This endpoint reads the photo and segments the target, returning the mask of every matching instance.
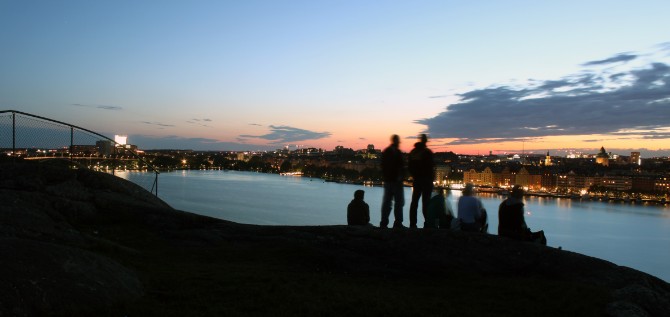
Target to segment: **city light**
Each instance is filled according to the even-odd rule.
[[[126,145],[127,143],[127,136],[125,135],[115,135],[114,139],[116,143],[118,143],[120,145]]]

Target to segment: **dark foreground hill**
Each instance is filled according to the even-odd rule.
[[[84,169],[71,169],[65,164],[20,162],[0,162],[0,316],[235,316],[239,315],[402,316],[470,316],[493,315],[522,316],[670,316],[670,285],[647,274],[584,255],[500,238],[496,236],[434,230],[398,230],[336,226],[316,226],[308,227],[243,225],[175,210],[137,186],[113,176]]]

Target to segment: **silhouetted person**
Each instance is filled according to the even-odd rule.
[[[403,155],[399,147],[400,142],[398,134],[391,137],[391,143],[382,153],[382,159],[381,163],[384,183],[384,191],[381,209],[381,218],[380,228],[387,228],[389,223],[389,218],[392,207],[391,203],[393,200],[394,221],[393,228],[405,228],[402,224],[403,220],[404,190],[402,180],[403,182],[404,170]]]
[[[424,226],[424,228],[433,228],[450,229],[454,216],[450,202],[448,199],[449,193],[449,189],[441,189],[431,198],[428,204]]]
[[[369,206],[364,200],[364,190],[356,190],[354,193],[354,198],[349,204],[347,208],[347,219],[348,225],[369,225],[370,217],[369,210]]]
[[[427,136],[421,133],[419,142],[415,143],[414,148],[409,152],[408,167],[409,171],[413,179],[413,184],[412,197],[409,210],[410,222],[410,228],[417,228],[417,213],[419,198],[421,198],[422,204],[422,213],[425,221],[429,201],[431,198],[431,194],[433,189],[434,171],[433,152],[427,148]]]
[[[480,232],[478,231],[486,232],[487,228],[487,214],[480,200],[473,196],[474,192],[474,187],[471,183],[466,185],[462,192],[462,196],[459,198],[458,205],[458,217],[461,223],[461,230],[467,231]]]
[[[524,204],[522,200],[523,199],[524,191],[522,187],[518,185],[515,185],[510,192],[510,196],[500,204],[498,213],[499,213],[498,235],[519,240],[537,242],[546,245],[546,239],[543,231],[533,233],[527,226],[524,217]]]

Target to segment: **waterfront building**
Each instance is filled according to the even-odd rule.
[[[528,170],[524,167],[520,167],[522,168],[516,173],[516,176],[514,182],[515,185],[519,185],[523,187],[528,188],[529,186],[529,174]]]
[[[539,168],[531,166],[507,166],[503,167],[499,166],[485,166],[481,172],[477,172],[477,170],[472,168],[463,172],[463,182],[481,186],[508,187],[514,185],[520,185],[530,189],[537,190],[543,187],[543,174]],[[549,182],[551,185],[555,182]]]
[[[670,194],[670,176],[662,176],[664,177],[660,177],[655,180],[654,188],[654,192],[662,194]]]
[[[463,172],[463,182],[466,183],[479,184],[480,182],[480,176],[478,172],[473,168]]]
[[[566,174],[562,174],[557,176],[557,182],[556,186],[559,191],[562,192],[580,191],[584,187],[578,187],[577,183],[579,182],[578,177],[573,170]]]
[[[96,141],[96,145],[95,145],[97,153],[100,155],[105,156],[112,155],[114,146],[112,141],[108,140],[98,140],[100,141]]]
[[[627,191],[632,189],[632,181],[630,176],[616,175],[606,175],[599,179],[598,184],[608,189],[619,191]],[[584,188],[589,188],[588,186]]]
[[[369,166],[363,162],[359,162],[356,161],[352,162],[347,162],[343,164],[343,168],[349,170],[354,170],[360,173],[361,172],[365,169],[370,167]]]
[[[501,172],[500,181],[500,186],[504,187],[508,187],[514,185],[515,179],[515,174],[511,169],[509,166],[505,166]]]
[[[524,170],[525,178],[526,178],[524,186],[532,190],[538,190],[542,188],[542,171],[539,167],[535,166],[522,167],[522,170]]]
[[[442,186],[446,186],[447,184],[447,179],[449,176],[451,172],[451,170],[450,166],[442,164],[443,165],[436,165],[435,168],[435,180],[434,180],[438,185]]]
[[[546,169],[542,171],[540,183],[541,188],[548,191],[553,191],[556,187],[556,181],[557,177],[556,176],[551,170]]]
[[[515,178],[513,184],[515,185],[519,185],[526,188],[534,190],[540,189],[542,186],[542,175],[536,172],[535,168],[523,166],[515,175]]]
[[[89,155],[96,154],[97,150],[96,146],[94,145],[72,145],[71,148],[71,154],[76,156],[79,155]]]
[[[480,174],[480,185],[490,186],[497,185],[497,178],[494,174],[490,167],[487,166]]]
[[[652,175],[640,175],[631,177],[631,189],[633,192],[646,193],[651,193],[655,191],[655,185],[657,181],[656,177]]]
[[[122,145],[117,145],[117,149],[116,150],[117,154],[124,155],[128,153],[126,152],[136,152],[138,148],[136,145],[129,144],[126,144]]]
[[[567,175],[564,175],[565,179],[565,182],[558,182],[558,187],[566,192],[578,192],[584,189],[584,185],[585,183],[583,175],[577,175],[574,171],[570,171]]]

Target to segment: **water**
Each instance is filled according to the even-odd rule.
[[[368,187],[327,182],[318,179],[247,172],[225,171],[178,171],[159,174],[159,197],[175,208],[200,214],[241,223],[267,225],[346,225],[346,208],[356,189],[365,189],[365,199],[371,210],[371,223],[378,225],[380,221],[380,209],[383,191],[382,187]],[[604,259],[620,265],[631,267],[670,281],[670,207],[593,201],[576,201],[568,199],[539,197],[525,197],[526,222],[533,231],[544,230],[548,240],[548,245]],[[503,198],[496,194],[480,194],[480,198],[489,214],[489,233],[497,234],[497,209]],[[154,176],[144,173],[121,172],[117,175],[136,182],[143,182],[145,178]],[[408,225],[408,209],[411,196],[411,188],[405,188],[404,224]],[[460,191],[452,191],[451,203],[454,210]],[[420,225],[423,219],[419,216]]]

